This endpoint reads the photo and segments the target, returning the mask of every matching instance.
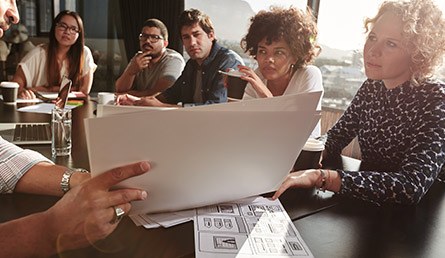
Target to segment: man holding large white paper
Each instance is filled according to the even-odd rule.
[[[39,256],[46,257],[62,251],[84,247],[108,235],[113,232],[122,216],[129,212],[132,200],[144,200],[147,196],[146,191],[134,189],[122,189],[118,191],[108,191],[112,186],[128,178],[140,175],[148,171],[150,166],[145,162],[136,163],[108,171],[99,177],[90,180],[90,174],[81,169],[69,169],[65,167],[56,165],[38,153],[30,150],[25,150],[5,140],[0,137],[0,193],[6,193],[17,192],[39,194],[60,195],[67,192],[61,200],[47,210],[9,221],[0,223],[0,241],[1,257],[24,257]],[[15,0],[0,0],[0,38],[8,28],[10,23],[18,24],[19,16]]]

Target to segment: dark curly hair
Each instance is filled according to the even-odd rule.
[[[318,31],[311,11],[309,8],[305,11],[295,8],[284,9],[280,7],[271,6],[269,11],[260,11],[255,16],[250,19],[251,23],[247,35],[241,41],[241,46],[245,52],[249,52],[250,55],[256,57],[259,42],[265,38],[267,44],[283,39],[289,46],[292,54],[298,59],[294,67],[295,70],[310,64],[319,53],[322,48],[315,43]]]

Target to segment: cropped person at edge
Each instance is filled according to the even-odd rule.
[[[76,170],[56,165],[38,153],[30,150],[24,150],[6,141],[0,137],[0,193],[18,192],[38,194],[62,195],[64,191],[69,190],[56,204],[45,211],[36,213],[0,224],[0,247],[2,257],[46,257],[66,250],[82,248],[104,238],[115,230],[123,213],[127,213],[131,207],[130,201],[143,200],[147,197],[146,191],[134,189],[122,189],[114,191],[108,191],[111,187],[125,179],[143,174],[149,170],[149,164],[145,162],[137,163],[110,170],[92,179],[89,173],[82,173]],[[0,38],[8,28],[10,23],[18,23],[19,16],[15,0],[0,0]],[[61,181],[63,176],[68,176],[68,183],[63,189]],[[121,212],[118,217],[117,211]]]
[[[441,66],[445,51],[445,22],[441,10],[430,0],[413,0],[409,1],[386,1],[380,6],[377,16],[366,20],[367,39],[364,48],[364,59],[365,71],[368,78],[363,84],[347,109],[339,120],[328,132],[323,159],[328,159],[340,155],[341,150],[357,135],[362,155],[361,171],[355,172],[341,170],[306,170],[289,174],[273,197],[278,198],[288,187],[317,187],[330,190],[344,196],[348,196],[377,203],[417,204],[436,180],[444,182],[445,176],[445,85],[439,81],[432,79],[435,69]]]

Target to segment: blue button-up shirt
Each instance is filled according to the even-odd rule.
[[[196,75],[198,68],[198,63],[194,60],[190,59],[187,63],[181,75],[172,86],[161,94],[166,98],[168,104],[176,104],[181,101],[183,105],[188,104],[202,105],[200,104],[210,104],[227,102],[227,92],[222,82],[223,75],[217,72],[218,70],[225,71],[229,68],[235,69],[238,65],[244,65],[244,63],[239,55],[231,50],[221,46],[214,40],[210,54],[204,61],[201,66],[202,80],[202,97],[203,103],[195,103],[193,99],[195,88]]]

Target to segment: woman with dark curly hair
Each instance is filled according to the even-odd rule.
[[[277,7],[271,7],[269,11],[261,11],[251,18],[251,24],[247,34],[241,41],[242,48],[257,60],[258,67],[255,71],[246,66],[239,66],[239,71],[246,74],[246,76],[240,77],[248,82],[243,98],[243,100],[255,98],[262,98],[316,91],[323,91],[321,72],[317,67],[310,65],[319,52],[320,47],[315,42],[317,35],[317,28],[310,11],[303,11],[296,8],[285,9]],[[310,137],[317,137],[320,135],[320,125],[319,122]],[[321,101],[318,106],[321,108]]]
[[[420,201],[435,181],[445,181],[445,84],[432,78],[436,69],[441,65],[445,52],[445,20],[440,9],[430,0],[420,0],[402,1],[384,1],[374,18],[364,20],[367,38],[364,48],[364,59],[365,71],[368,78],[363,84],[339,121],[328,131],[323,158],[338,157],[345,146],[357,136],[360,146],[362,157],[360,171],[352,171],[324,169],[299,171],[289,174],[273,198],[276,198],[289,187],[310,187],[317,186],[323,190],[327,189],[342,195],[378,203],[396,203],[414,205]]]

